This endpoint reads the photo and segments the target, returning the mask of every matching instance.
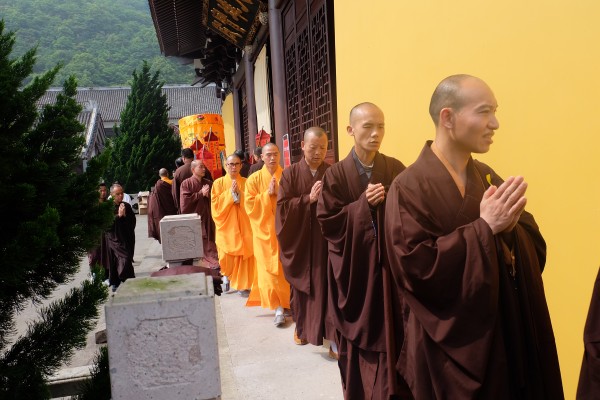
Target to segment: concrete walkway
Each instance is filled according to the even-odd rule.
[[[229,293],[216,298],[216,310],[223,400],[259,399],[263,400],[276,399],[343,399],[337,363],[328,357],[328,344],[322,347],[295,345],[293,341],[294,323],[290,321],[280,328],[273,327],[274,312],[257,307],[248,308],[244,306],[246,299],[235,293]],[[137,215],[136,242],[134,265],[137,277],[143,277],[163,267],[161,246],[158,242],[147,237],[147,215]],[[96,328],[88,335],[87,346],[76,353],[70,362],[55,377],[62,380],[76,379],[87,374],[99,347],[95,342],[94,333],[105,328],[104,308],[102,308],[101,315]],[[61,296],[71,287],[78,285],[87,275],[89,270],[86,259],[82,260],[80,272],[70,284],[60,287],[54,297]],[[21,314],[18,323],[18,330],[23,332],[28,320],[35,317],[36,311],[35,307],[30,307]]]

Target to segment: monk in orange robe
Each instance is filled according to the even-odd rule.
[[[226,175],[214,181],[211,191],[211,207],[212,215],[216,228],[216,242],[221,273],[228,278],[231,288],[242,291],[250,289],[255,276],[255,263],[252,240],[252,231],[249,219],[244,208],[244,190],[246,183],[246,179],[240,175],[242,163],[240,158],[233,153],[226,160]]]
[[[278,188],[282,173],[282,169],[279,163],[280,155],[278,147],[271,142],[263,146],[262,157],[264,164],[263,168],[248,178],[245,187],[245,208],[252,225],[254,254],[256,259],[257,280],[251,291],[247,304],[249,306],[262,306],[276,311],[274,324],[279,327],[285,323],[284,308],[290,308],[290,285],[285,279],[279,256],[279,246],[277,240],[275,226],[275,216]]]

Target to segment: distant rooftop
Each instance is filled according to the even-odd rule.
[[[169,120],[176,120],[188,115],[208,113],[221,114],[222,101],[215,96],[215,88],[211,86],[202,88],[188,85],[165,85],[162,89],[167,97],[167,103],[171,108],[168,113]],[[105,123],[114,123],[120,121],[120,115],[126,104],[127,98],[131,91],[131,87],[102,87],[88,88],[78,87],[76,100],[85,107],[86,103],[95,104]],[[54,102],[58,93],[63,89],[56,87],[48,90],[44,96],[39,100],[38,104],[42,105]]]

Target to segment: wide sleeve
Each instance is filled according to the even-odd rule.
[[[306,293],[310,293],[310,267],[311,253],[310,249],[311,237],[311,210],[310,195],[301,193],[298,189],[301,184],[298,179],[294,179],[291,167],[283,171],[278,192],[275,226],[277,238],[280,246],[280,257],[286,278],[291,285],[296,289]]]
[[[193,185],[190,181],[186,179],[181,185],[180,190],[180,211],[182,214],[185,213],[198,212],[196,213],[201,214],[204,208],[204,197],[201,190],[195,191]],[[200,186],[204,186],[201,183]]]
[[[364,192],[354,199],[348,189],[349,182],[343,177],[335,173],[333,168],[330,168],[323,177],[323,188],[317,204],[317,218],[320,224],[323,235],[330,244],[330,250],[340,254],[346,249],[351,250],[352,241],[356,238],[362,238],[370,242],[374,240],[376,233],[371,211]]]
[[[225,227],[232,211],[234,203],[233,197],[231,193],[231,188],[226,188],[222,180],[218,180],[212,185],[211,194],[211,210],[213,219],[217,230],[225,229]]]
[[[490,357],[498,308],[499,286],[499,275],[495,239],[487,223],[480,218],[445,234],[436,229],[436,202],[422,195],[404,187],[397,178],[391,186],[386,203],[386,219],[384,223],[386,248],[391,272],[394,280],[410,310],[410,314],[404,316],[408,333],[405,345],[415,363],[434,363],[438,367],[430,367],[431,381],[442,387],[458,389],[454,394],[460,398],[470,398],[485,378]],[[427,347],[427,358],[420,354],[410,353],[415,347]],[[464,379],[473,383],[473,387],[459,387],[453,382]],[[410,381],[411,371],[403,371]]]
[[[268,185],[263,185],[267,187],[262,191],[261,179],[261,175],[252,175],[248,179],[245,186],[245,193],[244,206],[251,223],[254,236],[260,240],[271,241],[271,233],[269,221],[274,217],[274,210],[276,206],[276,199],[268,193]]]

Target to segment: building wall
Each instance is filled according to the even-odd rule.
[[[236,149],[235,134],[234,118],[234,114],[233,95],[229,94],[226,98],[222,106],[222,117],[224,125],[225,144],[226,150],[226,154],[229,155],[233,153]]]
[[[594,280],[599,264],[600,187],[597,174],[600,169],[600,158],[596,155],[600,144],[600,122],[596,97],[600,87],[600,47],[596,44],[600,34],[600,3],[590,0],[576,2],[535,0],[527,1],[482,2],[477,0],[409,2],[374,0],[366,7],[363,0],[346,0],[335,7],[335,26],[340,158],[345,157],[353,143],[345,132],[349,109],[360,101],[376,102],[386,113],[386,135],[382,151],[410,165],[417,157],[425,141],[434,137],[434,127],[428,115],[429,98],[437,83],[446,76],[457,73],[469,73],[483,78],[493,89],[499,104],[497,115],[500,123],[491,152],[475,157],[489,164],[502,176],[523,175],[529,183],[527,209],[534,214],[547,241],[548,259],[543,278],[557,342],[566,398],[574,398],[583,351],[582,334]]]

